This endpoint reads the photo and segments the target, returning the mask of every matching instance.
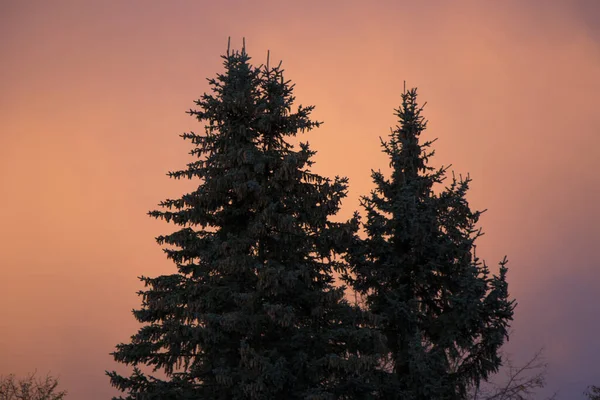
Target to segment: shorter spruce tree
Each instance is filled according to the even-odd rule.
[[[390,161],[391,175],[388,179],[380,172],[372,172],[375,188],[368,197],[362,197],[362,205],[366,212],[365,239],[356,235],[347,258],[353,273],[344,277],[357,293],[361,294],[377,328],[386,336],[389,355],[389,379],[381,389],[386,398],[421,400],[465,399],[468,389],[499,369],[501,361],[498,351],[508,337],[507,330],[515,305],[508,295],[506,258],[501,262],[498,275],[491,275],[488,267],[475,256],[475,240],[483,233],[475,226],[482,212],[471,210],[465,197],[469,186],[470,178],[458,179],[453,175],[451,184],[438,194],[434,193],[434,185],[442,183],[448,168],[434,169],[426,164],[435,151],[429,151],[432,141],[420,143],[420,136],[427,126],[417,102],[417,90],[413,89],[402,93],[402,103],[397,113],[399,124],[382,146]],[[355,223],[360,219],[356,213]]]

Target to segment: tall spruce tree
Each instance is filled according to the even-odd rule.
[[[475,240],[483,233],[475,227],[482,212],[472,212],[465,197],[471,178],[457,179],[453,176],[451,184],[438,194],[433,191],[434,185],[442,183],[448,168],[434,169],[426,164],[435,151],[427,151],[433,141],[420,144],[419,137],[426,127],[417,99],[416,88],[402,93],[402,104],[396,112],[400,123],[391,133],[388,141],[382,141],[383,150],[389,157],[392,171],[389,180],[380,172],[371,172],[376,188],[360,202],[366,211],[365,240],[356,236],[347,258],[353,269],[353,274],[345,277],[355,290],[364,296],[366,308],[373,314],[376,325],[387,338],[390,379],[384,389],[388,398],[424,400],[437,399],[465,399],[468,389],[499,368],[501,361],[498,351],[508,337],[507,330],[515,305],[508,295],[506,258],[500,263],[499,276],[491,275],[488,267],[475,256]]]
[[[147,289],[138,293],[143,297],[142,308],[134,311],[135,318],[145,325],[131,339],[131,343],[119,344],[113,354],[115,361],[134,366],[133,374],[127,378],[109,371],[111,384],[127,394],[126,399],[338,399],[369,398],[374,392],[369,374],[377,359],[367,354],[376,337],[356,323],[359,311],[344,300],[344,288],[334,286],[332,274],[344,266],[333,255],[343,249],[353,231],[348,224],[331,222],[328,218],[336,213],[347,190],[347,178],[327,179],[309,171],[314,153],[304,142],[295,148],[288,141],[290,137],[320,125],[308,118],[313,107],[299,107],[292,113],[293,85],[284,80],[281,67],[253,67],[244,48],[224,56],[225,73],[209,80],[213,93],[203,95],[190,114],[207,123],[204,135],[188,133],[181,135],[195,146],[191,153],[198,158],[183,170],[168,173],[174,179],[186,178],[199,180],[198,189],[177,199],[161,202],[162,211],[151,211],[149,215],[182,226],[177,232],[156,238],[158,243],[172,246],[164,251],[176,265],[179,272],[154,278],[140,277]],[[165,372],[167,379],[148,376],[136,367],[139,363]]]

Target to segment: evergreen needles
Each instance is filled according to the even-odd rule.
[[[351,232],[350,224],[330,222],[327,218],[338,211],[342,198],[346,196],[347,178],[327,179],[311,172],[313,151],[304,142],[296,150],[288,141],[290,137],[320,125],[308,118],[313,107],[299,107],[292,112],[293,89],[280,67],[251,67],[249,57],[243,49],[224,56],[225,73],[209,80],[213,93],[204,95],[189,113],[207,124],[205,134],[186,133],[182,136],[196,147],[190,152],[199,158],[186,169],[170,173],[170,177],[196,179],[200,182],[197,190],[178,199],[161,202],[162,210],[148,213],[180,226],[180,231],[157,238],[158,243],[172,246],[164,251],[177,264],[178,273],[154,278],[141,277],[148,289],[140,293],[143,299],[142,309],[134,311],[136,319],[145,324],[128,344],[119,344],[114,355],[115,360],[127,364],[147,364],[164,371],[170,379],[162,380],[147,376],[137,369],[127,379],[113,372],[109,373],[113,385],[129,394],[128,399],[328,399],[364,397],[373,391],[369,376],[377,359],[368,355],[375,335],[355,322],[360,314],[344,298],[344,288],[333,286],[333,272],[344,267],[333,255],[345,247]]]
[[[186,133],[181,136],[192,143],[195,160],[184,169],[168,173],[171,178],[195,180],[199,184],[194,192],[160,202],[161,209],[148,214],[176,225],[179,230],[156,239],[177,268],[174,274],[143,278],[142,305],[133,315],[143,325],[127,344],[119,344],[113,354],[115,361],[135,367],[128,378],[109,371],[110,382],[131,400],[234,399],[463,399],[468,389],[500,366],[498,351],[507,336],[507,324],[512,318],[514,303],[508,299],[505,260],[500,263],[500,276],[495,276],[474,256],[474,241],[481,233],[476,227],[480,212],[471,212],[465,197],[470,179],[455,180],[437,196],[432,187],[443,180],[446,169],[434,171],[427,164],[431,142],[419,144],[419,136],[426,126],[417,103],[416,90],[404,91],[398,115],[400,125],[383,145],[393,170],[389,180],[379,172],[372,173],[376,188],[364,201],[366,239],[359,238],[359,214],[346,223],[331,222],[347,192],[347,178],[328,179],[311,172],[313,152],[307,143],[291,146],[290,138],[320,125],[309,118],[313,107],[293,107],[293,85],[284,79],[281,65],[253,67],[244,48],[223,55],[225,72],[209,80],[213,93],[203,95],[190,114],[206,125],[204,134]],[[345,287],[333,285],[336,272],[366,301],[360,307],[345,300]],[[166,379],[143,373],[137,365],[150,366],[166,375]]]
[[[388,384],[389,398],[412,399],[465,399],[468,388],[474,386],[497,370],[501,363],[498,351],[507,336],[508,323],[513,317],[514,302],[508,299],[505,259],[500,263],[499,276],[491,276],[488,267],[475,256],[475,240],[483,233],[475,226],[482,212],[472,212],[465,197],[470,178],[457,180],[453,175],[452,182],[440,194],[434,194],[433,187],[444,180],[447,167],[436,171],[426,163],[435,152],[427,150],[433,142],[420,143],[420,135],[427,126],[421,114],[422,108],[418,106],[416,88],[402,93],[402,103],[397,113],[399,124],[391,133],[388,141],[382,141],[383,150],[389,156],[392,172],[389,180],[380,172],[372,172],[375,188],[370,196],[361,200],[368,219],[364,225],[366,239],[355,237],[347,258],[354,274],[346,274],[345,279],[365,300],[365,305],[377,322],[374,326],[386,336],[389,355],[385,370],[390,373]]]

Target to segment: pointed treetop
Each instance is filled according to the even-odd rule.
[[[267,54],[267,58],[266,65],[267,71],[269,68],[269,64],[270,52],[268,49]]]
[[[226,54],[227,58],[232,56],[232,54],[230,48],[231,38],[229,35],[228,39],[227,50]],[[245,37],[243,37],[242,40],[242,46],[241,55],[243,56],[247,56],[247,55],[245,47]]]

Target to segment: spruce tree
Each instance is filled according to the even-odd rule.
[[[444,180],[448,167],[437,170],[427,164],[434,151],[427,150],[434,141],[420,143],[420,136],[427,124],[417,103],[417,90],[413,89],[402,93],[402,105],[395,111],[400,123],[391,133],[388,141],[381,140],[383,150],[390,158],[391,175],[388,179],[380,172],[371,172],[375,188],[368,197],[363,197],[361,203],[366,212],[365,239],[355,236],[348,258],[354,273],[345,277],[356,291],[363,296],[366,308],[372,313],[378,329],[385,335],[390,359],[388,384],[381,388],[388,398],[424,400],[435,399],[465,399],[468,389],[498,370],[501,360],[498,351],[508,337],[507,330],[515,305],[508,295],[506,257],[500,264],[498,275],[490,275],[490,269],[475,256],[475,240],[483,233],[475,227],[482,212],[471,210],[465,196],[469,187],[470,177],[456,179],[453,173],[451,184],[436,194],[433,189]]]
[[[347,190],[347,178],[327,179],[310,171],[314,153],[306,142],[294,147],[289,138],[320,125],[308,117],[314,107],[299,107],[293,112],[293,85],[284,79],[282,67],[252,66],[244,49],[223,55],[225,71],[209,81],[213,91],[194,103],[200,108],[188,113],[206,123],[205,134],[186,133],[181,136],[195,145],[190,154],[198,158],[183,170],[168,173],[171,178],[199,180],[198,189],[177,199],[169,199],[159,204],[163,209],[148,214],[180,226],[176,232],[156,238],[159,244],[171,246],[164,250],[177,267],[177,273],[152,278],[141,277],[146,289],[140,292],[143,308],[134,311],[135,318],[144,325],[127,344],[119,344],[113,354],[115,361],[134,366],[133,374],[127,378],[110,371],[111,383],[131,399],[333,399],[369,398],[374,392],[369,374],[377,359],[367,354],[375,337],[368,330],[357,327],[358,310],[344,300],[344,287],[334,287],[333,272],[343,270],[343,264],[333,255],[343,250],[352,232],[351,225],[329,221],[338,210]],[[167,380],[144,374],[136,365],[147,365],[166,374]]]

